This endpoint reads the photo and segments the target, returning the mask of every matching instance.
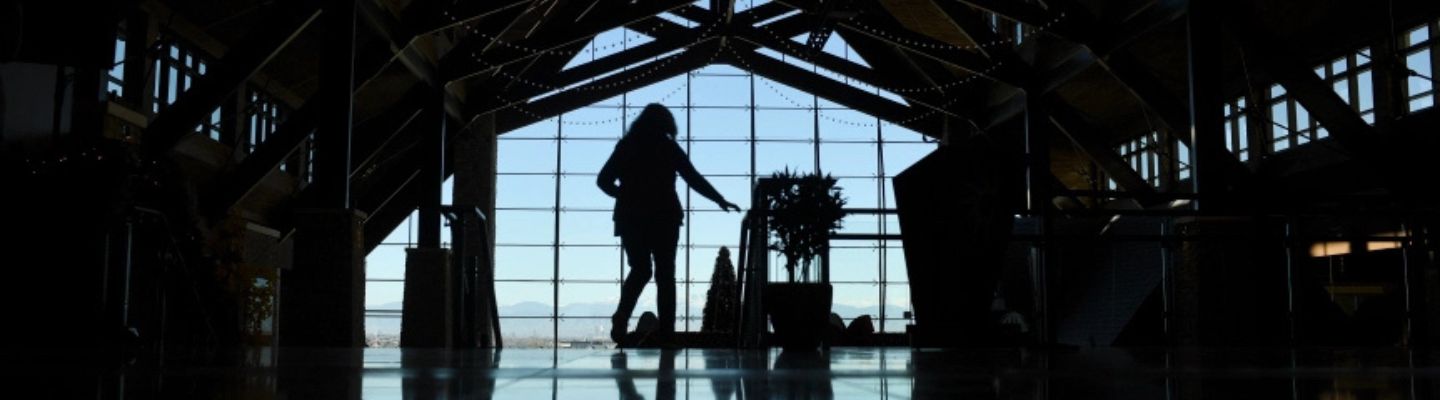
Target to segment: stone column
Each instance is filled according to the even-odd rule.
[[[453,324],[452,299],[454,284],[451,279],[450,250],[442,248],[412,248],[407,250],[404,297],[401,333],[401,346],[405,348],[449,348],[453,346],[452,335]]]
[[[279,329],[279,343],[287,347],[364,347],[365,254],[363,244],[363,213],[351,210],[319,209],[307,209],[298,212],[294,248],[294,266],[281,272],[279,309],[281,317]]]
[[[479,277],[476,290],[475,312],[466,318],[475,318],[474,327],[477,347],[491,347],[499,343],[499,338],[493,337],[494,283],[494,229],[497,176],[498,145],[493,114],[480,117],[456,137],[454,145],[454,178],[453,205],[479,207],[486,215],[486,225],[473,223],[465,227],[465,242],[455,244],[464,247],[464,254],[479,257],[475,264]]]

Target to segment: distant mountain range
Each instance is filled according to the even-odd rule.
[[[560,306],[559,339],[576,341],[589,340],[607,341],[610,324],[608,317],[613,313],[617,305],[613,303],[574,303]],[[551,336],[553,327],[549,318],[502,318],[502,334],[508,338],[547,338]],[[535,302],[523,302],[499,307],[501,316],[549,316],[552,310],[549,304]],[[366,318],[366,334],[399,335],[401,318]],[[862,314],[871,314],[872,318],[878,318],[875,307],[861,307],[835,303],[831,309],[848,324],[856,317]],[[703,305],[692,304],[691,314],[695,319],[691,321],[692,328],[698,330],[701,320]],[[391,310],[402,309],[402,304],[397,302],[370,306],[366,308]],[[897,318],[903,315],[903,307],[887,305],[887,317]],[[636,318],[647,309],[642,308],[635,313]],[[679,329],[684,329],[682,321],[677,323]],[[893,320],[887,323],[904,323]]]

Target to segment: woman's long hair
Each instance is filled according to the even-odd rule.
[[[673,115],[667,107],[657,103],[649,103],[637,117],[626,134],[625,139],[633,140],[640,139],[656,139],[663,138],[670,139],[675,137],[677,133],[677,127]]]

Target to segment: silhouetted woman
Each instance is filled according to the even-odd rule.
[[[659,323],[655,332],[663,337],[674,331],[675,317],[675,284],[674,280],[676,248],[683,216],[681,204],[674,188],[677,173],[698,193],[713,201],[726,211],[739,211],[738,206],[725,200],[694,167],[684,152],[674,140],[677,130],[673,115],[666,107],[653,103],[646,106],[620,141],[599,173],[597,184],[607,195],[616,198],[614,213],[615,236],[619,236],[631,269],[623,284],[620,302],[612,319],[611,338],[619,344],[627,331],[627,324],[640,295],[653,274],[657,283]]]

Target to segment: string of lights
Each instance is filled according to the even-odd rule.
[[[954,104],[960,98],[957,96],[952,96],[948,102],[936,107],[931,107],[928,111],[903,120],[894,122],[897,125],[903,125],[929,117]],[[771,84],[768,79],[762,79],[761,82],[768,89],[780,97],[798,108],[811,108],[793,99]],[[826,115],[818,109],[817,114],[821,118],[834,122],[850,126],[867,127],[874,127],[877,123],[859,122],[845,120]],[[746,60],[737,52],[727,47],[738,61],[749,70],[754,70]],[[990,68],[992,70],[1000,65],[998,63]]]
[[[888,40],[908,46],[922,48],[940,50],[980,50],[997,46],[1012,44],[1029,38],[1046,31],[1051,27],[1065,18],[1063,11],[1050,21],[1040,26],[1025,32],[1013,38],[1003,38],[991,41],[969,45],[956,45],[942,42],[936,43],[915,41],[901,38],[882,29],[871,27],[857,20],[851,19],[844,21],[857,29],[873,35],[879,36]]]
[[[978,74],[958,79],[954,81],[945,83],[921,87],[897,87],[875,86],[882,90],[894,93],[913,93],[930,91],[941,93],[951,88],[968,83],[992,72],[1004,62],[997,61],[995,64]],[[806,54],[806,52],[800,50],[792,45],[791,41],[782,38],[777,34],[766,27],[762,25],[761,29],[769,34],[778,41],[784,44],[792,54]],[[815,60],[800,55],[799,59],[810,63],[815,64]]]
[[[527,79],[496,68],[478,56],[473,57],[485,69],[496,69],[499,75],[512,81],[517,82],[544,90],[564,90],[589,91],[604,90],[628,84],[637,80],[645,78],[673,63],[681,53],[677,53],[666,58],[659,64],[653,66],[628,78],[622,80],[600,85],[587,84],[562,86],[552,85]],[[713,25],[702,33],[701,37],[691,44],[682,47],[681,51],[686,51],[709,38]]]
[[[562,120],[562,124],[576,126],[588,126],[610,124],[628,118],[634,118],[639,114],[640,110],[636,110],[628,113],[622,113],[618,116],[601,120],[592,120],[580,121]],[[644,103],[664,103],[687,86],[687,83],[682,82],[657,100]],[[516,103],[511,108],[536,120],[543,120],[547,118],[525,108],[523,104]],[[721,51],[718,47],[715,52],[710,56],[706,63],[707,65],[713,62],[717,58]],[[495,98],[505,104],[512,103],[496,92]]]

